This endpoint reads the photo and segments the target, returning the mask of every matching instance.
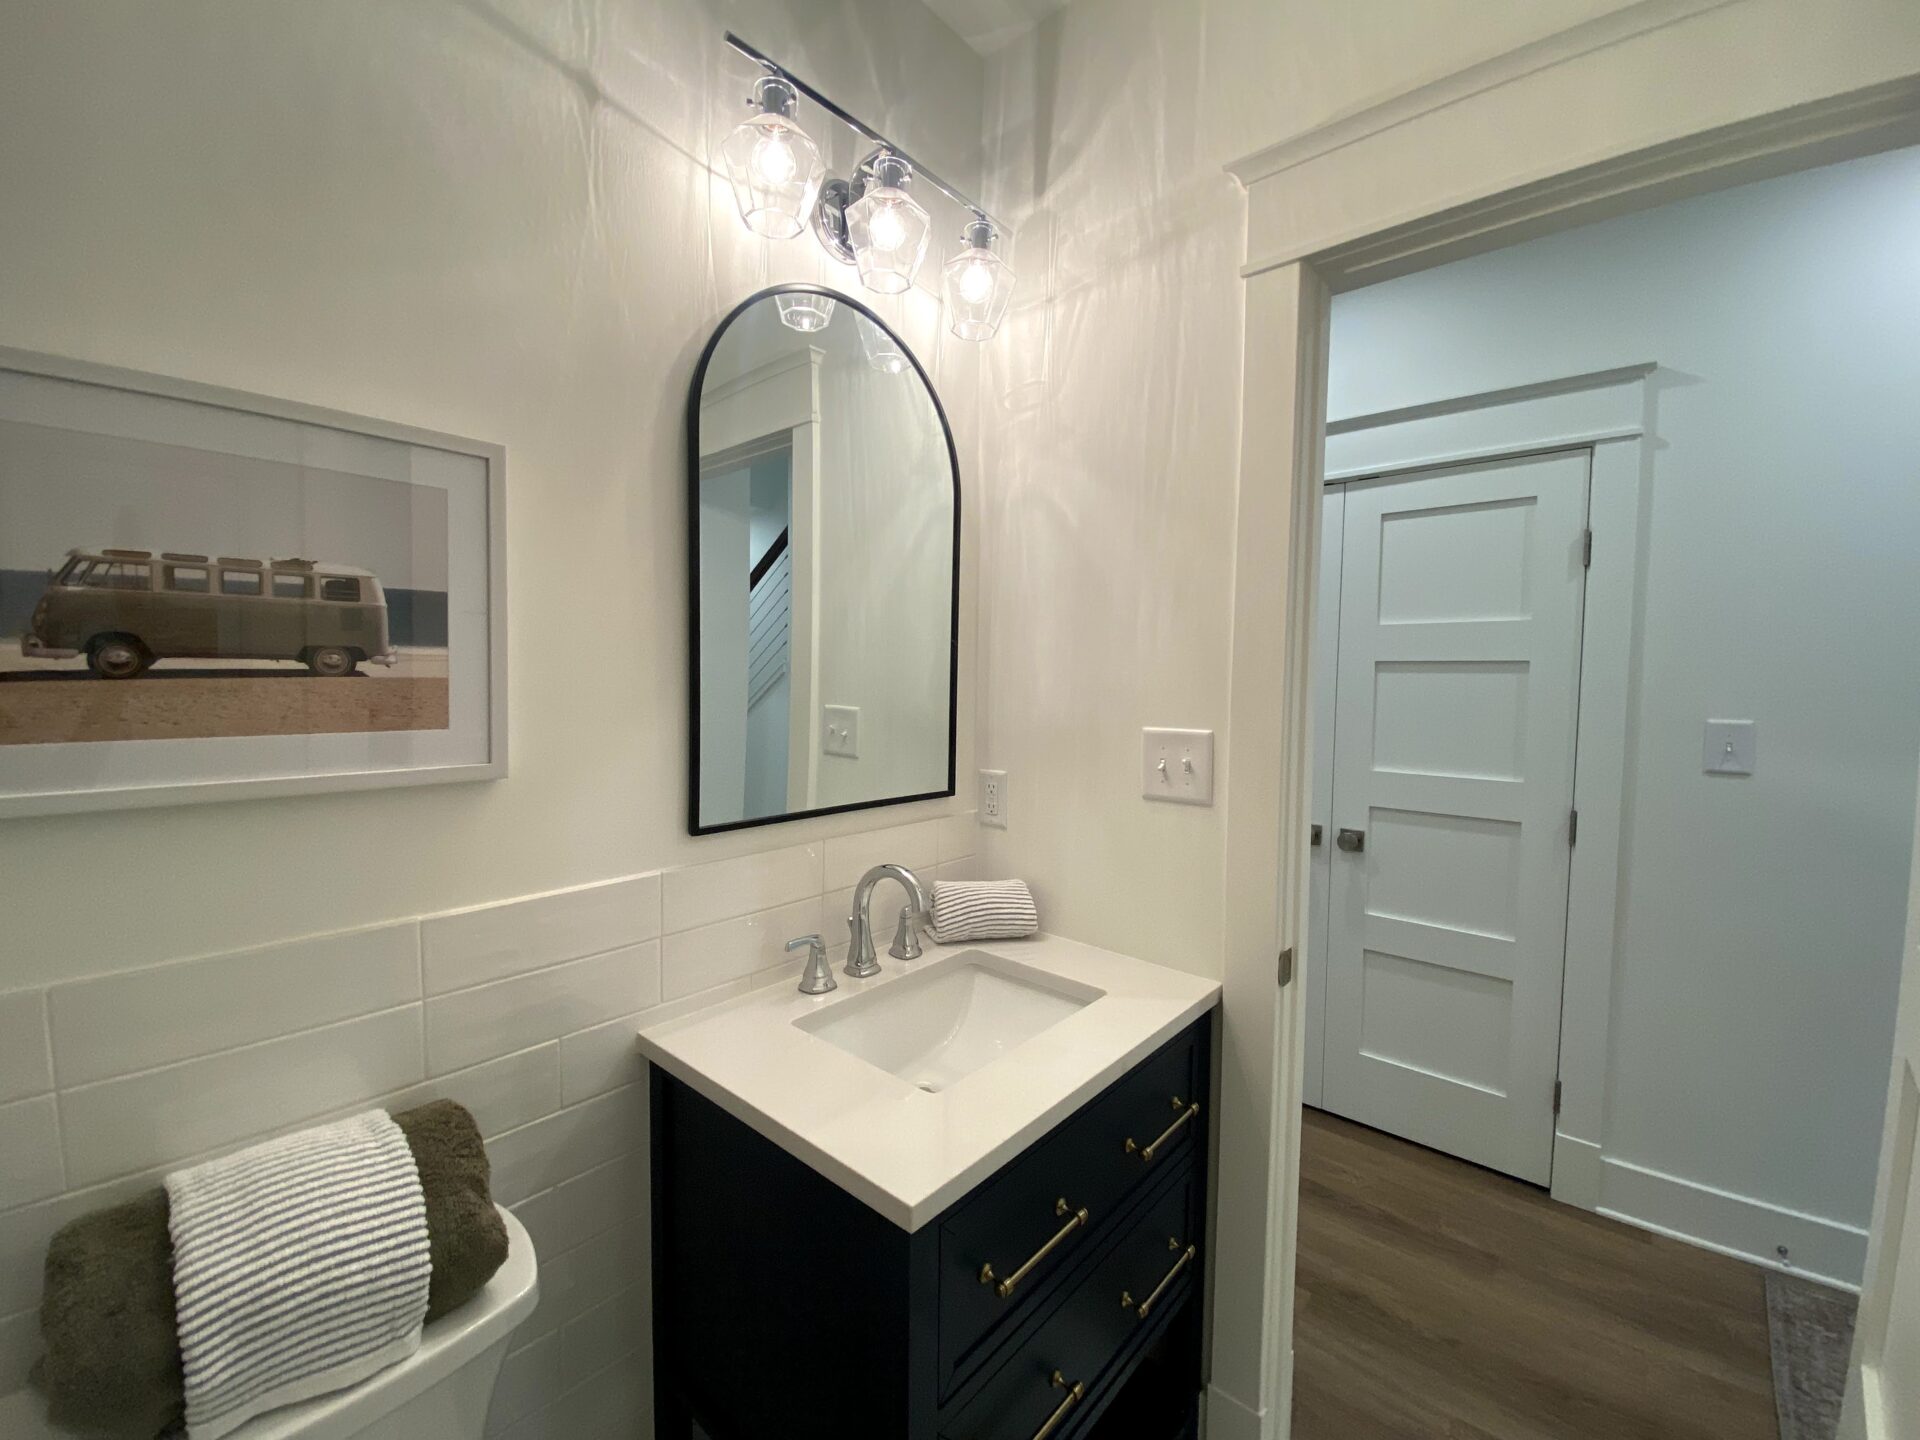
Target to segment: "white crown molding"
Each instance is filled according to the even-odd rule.
[[[1473,64],[1445,76],[1352,111],[1229,164],[1226,170],[1247,186],[1500,86],[1732,3],[1738,0],[1639,0],[1627,6]]]

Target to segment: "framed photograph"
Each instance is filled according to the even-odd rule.
[[[495,778],[506,774],[504,451],[498,446],[240,392],[0,347],[0,817]]]

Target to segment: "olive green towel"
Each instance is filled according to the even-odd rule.
[[[184,1411],[183,1376],[177,1338],[166,1191],[158,1188],[126,1203],[81,1217],[59,1230],[49,1246],[40,1319],[45,1350],[32,1376],[48,1400],[49,1419],[61,1427],[102,1440],[148,1440],[175,1425]],[[432,1265],[427,1320],[439,1318],[474,1296],[507,1258],[506,1229],[490,1198],[488,1161],[476,1123],[464,1108],[450,1101],[438,1101],[395,1115],[419,1170],[427,1217]]]
[[[491,1199],[489,1162],[476,1124],[467,1110],[452,1101],[437,1101],[393,1116],[406,1137],[420,1175],[427,1217],[432,1270],[426,1319],[429,1323],[458,1307],[477,1294],[507,1258],[508,1240],[504,1223]]]

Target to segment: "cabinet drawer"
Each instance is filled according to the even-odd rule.
[[[1204,1019],[1134,1069],[988,1182],[940,1225],[938,1364],[940,1393],[946,1396],[1009,1322],[1023,1313],[1058,1274],[1104,1242],[1104,1232],[1145,1183],[1166,1173],[1199,1148],[1209,1119],[1197,1100],[1207,1083]]]
[[[1199,1246],[1202,1219],[1197,1171],[1191,1167],[1140,1213],[1115,1247],[1082,1278],[1073,1292],[940,1430],[943,1440],[1033,1440],[1044,1432],[1052,1440],[1074,1432],[1081,1417],[1097,1408],[1114,1363],[1137,1333],[1178,1306],[1193,1285],[1201,1265]]]

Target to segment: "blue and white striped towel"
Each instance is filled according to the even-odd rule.
[[[217,1440],[259,1413],[349,1386],[412,1354],[420,1343],[431,1272],[428,1228],[419,1176],[404,1134],[387,1114],[378,1110],[291,1135],[167,1176],[178,1332],[184,1367],[187,1427],[190,1440]]]
[[[1035,934],[1039,927],[1036,903],[1026,883],[1019,880],[993,882],[971,881],[936,881],[931,905],[934,936],[941,944],[996,939],[1023,938]]]

